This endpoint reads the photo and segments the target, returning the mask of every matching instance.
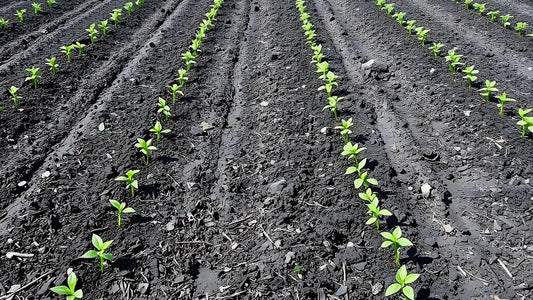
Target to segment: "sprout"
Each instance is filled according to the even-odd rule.
[[[489,100],[491,95],[491,93],[498,92],[498,89],[494,87],[496,85],[496,81],[492,81],[486,80],[485,83],[485,88],[483,88],[479,90],[481,96],[482,95],[488,103]]]
[[[366,225],[374,224],[376,225],[376,229],[379,230],[379,217],[382,216],[391,216],[392,214],[391,212],[385,209],[380,209],[378,206],[378,199],[376,198],[369,204],[367,204],[368,210],[369,208],[368,212],[371,216],[371,217],[368,221],[367,219]]]
[[[141,171],[138,170],[129,170],[126,174],[127,177],[123,176],[120,176],[115,179],[117,181],[125,181],[127,185],[126,188],[130,188],[131,190],[131,196],[133,199],[134,195],[135,189],[138,189],[138,181],[135,179],[134,178],[135,175]]]
[[[41,4],[37,3],[33,3],[31,4],[34,11],[34,13],[37,17],[42,11]]]
[[[396,21],[402,26],[403,26],[404,20],[404,16],[407,14],[403,12],[399,12],[395,14],[392,17],[396,18]]]
[[[86,45],[84,44],[79,43],[81,42],[76,42],[76,44],[74,45],[78,50],[79,51],[79,55],[82,55],[83,51],[83,49],[84,49]]]
[[[349,158],[354,158],[356,166],[360,165],[359,164],[358,158],[357,155],[361,152],[367,149],[363,147],[359,148],[358,144],[352,144],[351,142],[347,142],[349,143],[346,143],[341,154],[342,156],[348,155]]]
[[[200,39],[197,38],[192,41],[192,45],[190,46],[193,51],[193,55],[196,57],[198,55],[197,52],[200,51],[199,48],[201,46],[202,42]]]
[[[102,274],[103,272],[104,265],[103,267],[104,260],[113,260],[113,255],[109,253],[104,253],[105,250],[112,244],[113,240],[108,241],[104,242],[103,241],[99,235],[93,234],[92,237],[92,242],[93,246],[99,251],[94,250],[90,250],[85,253],[85,254],[80,257],[89,259],[99,257],[100,259],[100,267]]]
[[[140,148],[141,150],[139,151],[146,155],[146,163],[148,166],[149,162],[149,158],[152,150],[157,150],[157,148],[156,147],[151,145],[152,141],[150,138],[148,141],[144,141],[143,139],[139,138],[137,138],[138,142],[135,145],[136,148]]]
[[[60,47],[61,52],[66,54],[67,56],[67,62],[70,63],[71,61],[70,56],[72,49],[76,47],[76,45],[71,45],[69,46],[64,46]]]
[[[533,110],[533,109],[528,109],[524,110],[520,108],[519,110],[519,114],[521,118],[522,119],[516,123],[521,126],[522,126],[523,131],[522,132],[522,136],[526,136],[525,135],[526,130],[533,132],[533,117],[529,117],[525,115],[527,114]]]
[[[494,97],[500,100],[500,103],[496,106],[500,107],[499,115],[502,116],[503,116],[503,113],[504,103],[509,102],[513,102],[517,101],[515,99],[507,98],[507,97],[505,92],[500,95]]]
[[[474,3],[473,5],[474,9],[478,10],[478,15],[481,16],[483,15],[481,14],[485,11],[486,7],[485,8],[486,4]]]
[[[322,75],[318,78],[325,80],[327,80],[327,75],[329,68],[329,63],[326,61],[324,61],[316,64],[317,70],[318,73],[322,73]]]
[[[130,207],[126,207],[126,203],[124,202],[120,203],[117,201],[112,199],[108,201],[110,201],[111,205],[117,209],[117,218],[118,216],[117,227],[120,228],[121,226],[121,221],[123,212],[124,213],[134,213],[135,211],[134,209]]]
[[[137,7],[140,7],[143,3],[144,5],[145,0],[137,0],[135,3]]]
[[[105,21],[101,21],[98,26],[100,27],[98,28],[102,31],[102,35],[106,37],[107,31],[109,28],[108,24],[108,20],[103,20]]]
[[[413,34],[412,33],[412,30],[416,28],[416,25],[414,25],[416,22],[416,20],[410,20],[406,22],[407,26],[406,27],[408,31],[409,35]]]
[[[323,110],[329,109],[334,112],[334,115],[336,121],[337,119],[337,105],[339,101],[343,99],[343,97],[331,96],[329,97],[328,98],[329,104],[324,107]]]
[[[158,109],[158,113],[163,113],[164,116],[165,114],[165,121],[168,121],[168,119],[171,115],[170,111],[170,107],[166,104],[166,100],[162,99],[164,98],[159,97],[158,104],[158,105],[160,108]]]
[[[114,9],[112,13],[111,14],[110,20],[112,20],[114,22],[115,26],[118,26],[118,24],[120,21],[122,13],[122,9]]]
[[[381,9],[384,10],[386,10],[388,15],[390,16],[394,10],[395,6],[395,4],[393,3],[386,3],[386,5],[385,3]]]
[[[22,10],[17,10],[15,15],[17,16],[20,22],[23,22],[23,15],[24,15],[26,11],[25,9],[20,9]]]
[[[370,203],[371,203],[375,200],[373,199],[377,199],[377,193],[372,191],[369,187],[368,189],[366,189],[365,193],[359,193],[358,195],[361,199],[366,201]]]
[[[464,3],[465,1],[465,5],[466,9],[469,9],[470,8],[470,4],[474,1],[472,0],[465,0]]]
[[[131,14],[133,10],[133,3],[131,2],[127,2],[126,4],[125,2],[124,8],[127,12],[127,15],[130,16],[131,16]]]
[[[50,65],[50,70],[52,71],[52,75],[55,75],[57,73],[57,69],[59,65],[56,63],[56,59],[54,56],[53,58],[47,59],[46,58],[47,63],[46,63],[49,67]]]
[[[311,47],[314,52],[314,55],[312,59],[312,63],[321,63],[322,60],[324,56],[323,57],[322,49],[322,45],[320,44]]]
[[[33,80],[34,84],[34,87],[36,90],[37,86],[37,82],[38,78],[40,78],[39,72],[40,68],[29,68],[25,70],[31,74],[24,80],[26,81]]]
[[[56,1],[54,0],[46,0],[47,3],[50,8],[52,8],[56,3]]]
[[[496,17],[499,13],[499,11],[491,11],[486,14],[490,16],[490,21],[493,22],[494,22]]]
[[[417,31],[418,40],[420,40],[421,41],[423,46],[425,45],[425,42],[427,38],[427,35],[430,30],[429,29],[425,29],[424,31],[423,27],[420,27],[415,29],[416,33]],[[420,29],[420,30],[417,29],[421,28]]]
[[[335,129],[337,129],[341,130],[340,133],[343,137],[345,144],[349,142],[350,142],[350,136],[349,136],[352,132],[350,129],[350,128],[353,124],[352,118],[347,119],[349,120],[341,120],[341,124],[340,126],[336,126]]]
[[[509,21],[509,19],[513,18],[513,16],[508,14],[507,15],[501,16],[500,15],[500,19],[501,19],[503,23],[503,27],[506,28],[507,28],[512,24]]]
[[[399,265],[399,248],[401,247],[412,246],[412,242],[405,238],[401,237],[402,236],[402,232],[400,228],[401,227],[396,227],[396,228],[392,233],[386,232],[381,233],[381,234],[387,241],[382,242],[381,248],[385,248],[393,244],[393,248],[395,256],[395,263]]]
[[[75,288],[77,283],[77,278],[74,272],[71,272],[68,277],[67,282],[67,286],[57,286],[50,289],[53,292],[59,295],[63,295],[67,296],[66,299],[67,300],[82,299],[83,295],[83,293],[81,289],[76,290]]]
[[[179,69],[178,71],[178,75],[175,80],[179,82],[179,88],[183,87],[184,83],[188,80],[187,74],[187,70],[183,69]]]
[[[162,127],[161,123],[158,121],[157,121],[154,127],[150,129],[150,132],[154,132],[156,135],[157,141],[161,140],[160,139],[160,134],[169,133],[172,131],[168,129],[163,130]]]
[[[449,69],[454,73],[456,73],[456,68],[458,65],[462,65],[465,63],[460,63],[459,60],[461,59],[462,55],[459,55],[455,54],[454,50],[449,50],[447,56],[445,56],[446,61],[450,62],[449,63]]]
[[[523,30],[527,27],[527,23],[525,22],[518,22],[516,25],[515,29],[517,33],[520,36],[521,35]]]
[[[186,64],[186,68],[189,72],[191,65],[196,63],[195,60],[196,57],[190,52],[189,51],[187,52],[182,54],[182,58],[185,62]]]
[[[179,91],[180,87],[179,85],[175,84],[167,86],[171,91],[173,100],[173,104],[175,104],[176,100],[176,95],[177,93],[183,95],[183,92]]]
[[[402,265],[396,274],[396,279],[397,283],[391,284],[387,289],[384,296],[389,296],[394,294],[401,290],[404,296],[409,299],[413,300],[415,297],[413,288],[408,285],[408,284],[412,283],[418,279],[420,275],[418,274],[407,274],[407,271],[405,265]]]
[[[443,46],[443,44],[439,43],[433,43],[433,46],[429,47],[429,49],[433,51],[433,54],[435,58],[438,58],[438,53],[439,55],[440,50]]]
[[[9,29],[8,28],[8,25],[9,21],[4,19],[5,18],[0,18],[0,29],[5,30]]]
[[[465,79],[466,79],[468,84],[469,88],[471,88],[472,84],[476,79],[477,81],[477,76],[474,76],[479,73],[479,71],[474,69],[474,65],[473,65],[469,67],[466,67],[462,72],[466,73],[464,74],[466,75],[462,77]]]
[[[18,96],[17,91],[20,89],[14,86],[11,86],[8,91],[12,95],[14,102],[15,108],[18,104],[21,97],[22,98],[23,97]]]
[[[94,22],[93,25],[92,23],[88,29],[84,29],[89,33],[90,41],[91,39],[91,44],[94,44],[96,36],[98,32],[95,28],[96,26],[96,25]]]
[[[362,185],[366,189],[368,189],[370,185],[378,185],[378,183],[376,179],[368,177],[368,172],[363,172],[365,173],[360,174],[360,178],[358,178],[354,181],[354,185],[356,189],[360,188]],[[357,171],[360,173],[362,169],[366,163],[366,159],[362,159],[357,167]]]

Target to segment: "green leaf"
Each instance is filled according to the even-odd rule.
[[[408,298],[412,300],[414,299],[414,292],[413,288],[409,286],[404,286],[406,287],[403,287],[402,291],[404,295]]]
[[[379,211],[379,215],[387,216],[391,216],[393,214],[388,210],[384,209]]]
[[[77,282],[77,278],[74,272],[71,272],[68,277],[68,286],[71,291],[74,291]]]
[[[109,201],[113,207],[114,207],[118,210],[122,209],[121,208],[121,204],[118,201],[111,199]]]
[[[402,233],[402,232],[400,227],[396,227],[392,234],[393,235],[397,238],[397,239],[401,237]]]
[[[95,234],[93,234],[92,239],[92,243],[94,246],[96,248],[100,250],[101,248],[101,244],[102,246],[103,241],[100,236],[99,236]]]
[[[123,211],[123,213],[134,213],[135,211],[133,208],[129,207],[127,209],[126,207]]]
[[[103,250],[107,249],[111,244],[112,244],[113,240],[109,240],[111,241],[107,241],[100,246],[102,247],[98,249]]]
[[[369,219],[365,224],[367,225],[374,224],[376,222],[377,218],[373,217]]]
[[[382,232],[381,235],[385,238],[389,240],[393,240],[393,238],[394,238],[392,234],[388,232]]]
[[[73,295],[69,295],[71,296],[67,296],[66,299],[67,300],[75,300],[75,296]]]
[[[401,238],[397,240],[397,242],[400,246],[404,247],[407,246],[411,246],[413,245],[412,242],[405,238]]]
[[[72,291],[66,286],[57,286],[50,289],[50,290],[55,293],[59,295],[72,295]]]
[[[80,299],[83,297],[83,293],[81,289],[77,290],[74,294],[74,297]]]
[[[391,241],[385,241],[381,244],[381,248],[385,248],[393,244]]]
[[[102,257],[107,260],[113,260],[114,258],[112,254],[108,253],[104,253],[103,255],[102,253]]]
[[[97,251],[93,250],[90,250],[88,251],[80,257],[82,258],[86,258],[91,259],[89,258],[94,258],[98,257],[98,255]]]
[[[137,180],[133,180],[135,181],[131,182],[131,186],[132,186],[136,189],[138,189],[138,181]]]
[[[357,168],[355,167],[351,167],[347,168],[347,169],[345,173],[345,175],[348,175],[353,173],[357,171]]]
[[[361,160],[358,165],[358,169],[361,170],[366,164],[367,159],[366,158],[362,160]]]
[[[406,275],[407,277],[407,272],[405,264],[404,266],[403,264],[397,272],[396,275],[396,279],[400,284],[404,284],[405,280]]]
[[[401,285],[397,283],[392,283],[387,289],[385,293],[385,296],[389,296],[394,294],[398,292],[402,287]]]
[[[406,276],[404,282],[405,284],[409,284],[415,281],[419,278],[420,274],[410,274]]]
[[[128,179],[129,178],[122,176],[117,177],[115,180],[118,181],[127,181]]]
[[[367,181],[368,183],[374,185],[378,185],[378,183],[376,179],[372,178],[368,178]]]
[[[354,182],[354,185],[356,189],[360,188],[363,184],[364,180],[363,182],[363,179],[359,178],[360,179],[356,179]]]

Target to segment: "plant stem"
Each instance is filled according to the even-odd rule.
[[[132,199],[134,196],[134,188],[135,187],[131,186],[131,191]]]
[[[399,254],[398,247],[396,243],[393,243],[394,250],[395,254],[395,262],[398,266],[399,264]]]
[[[100,261],[101,273],[103,273],[103,260],[104,260],[102,256],[100,254]]]
[[[118,222],[117,227],[120,228],[121,226],[121,212],[119,212],[118,215]]]
[[[337,115],[337,111],[338,110],[334,109],[334,116],[336,121],[338,119]]]

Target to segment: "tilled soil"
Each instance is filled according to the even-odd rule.
[[[382,299],[397,270],[391,249],[380,249],[382,238],[375,229],[366,225],[366,209],[345,170],[351,161],[340,155],[343,143],[331,114],[321,110],[327,104],[318,79],[293,1],[226,0],[184,87],[184,94],[171,109],[172,116],[167,123],[157,114],[157,97],[171,98],[168,88],[182,63],[178,56],[186,50],[212,0],[147,0],[146,4],[91,46],[85,28],[108,17],[112,9],[124,6],[121,1],[68,1],[69,9],[53,16],[55,23],[32,17],[19,33],[0,34],[0,86],[5,110],[0,113],[0,192],[1,299],[56,299],[48,288],[65,283],[68,268],[75,270],[86,299],[322,299],[337,292],[345,299]],[[339,76],[340,118],[354,118],[352,140],[367,148],[363,153],[371,176],[378,180],[381,205],[394,213],[381,226],[387,232],[399,226],[415,246],[402,253],[401,263],[422,276],[414,285],[418,299],[531,299],[531,176],[531,136],[522,138],[516,110],[533,106],[533,39],[519,36],[450,1],[416,0],[396,1],[398,9],[431,31],[427,43],[440,42],[466,56],[464,61],[480,70],[480,81],[490,79],[519,102],[506,104],[505,115],[500,118],[495,102],[485,103],[475,88],[469,89],[460,75],[449,72],[443,58],[434,59],[430,51],[370,1],[316,0],[306,3],[332,71]],[[116,256],[101,275],[96,261],[78,258],[89,249],[92,233],[114,241],[109,251]],[[157,120],[173,131],[161,138],[148,166],[134,145],[137,138],[153,138],[149,130]],[[139,169],[139,190],[132,199],[122,183],[113,179],[131,169]],[[124,228],[118,229],[109,199],[124,201],[137,212],[124,217]],[[88,45],[81,56],[74,54],[70,65],[58,47],[77,41]],[[37,89],[24,80],[26,67],[39,66],[44,73]],[[57,56],[61,71],[52,78],[43,59]],[[15,109],[6,88],[20,85],[21,105]],[[509,12],[527,23],[531,14],[509,6]],[[493,0],[489,3],[503,12],[509,1]],[[34,255],[27,258],[6,258],[7,251]],[[433,187],[429,196],[421,194],[423,183]],[[8,291],[15,285],[26,286],[14,295]],[[369,68],[361,67],[373,58],[376,62]],[[533,8],[527,0],[519,5]]]

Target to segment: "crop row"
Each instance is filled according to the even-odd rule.
[[[494,22],[497,21],[497,17],[500,13],[500,11],[496,10],[487,11],[486,3],[477,3],[472,0],[463,0],[464,6],[465,4],[465,9],[475,9],[480,17],[485,15],[490,17],[490,22]],[[512,24],[511,25],[510,19],[514,17],[508,14],[502,16],[501,14],[500,19],[504,28],[506,29],[510,28]],[[516,33],[520,36],[527,27],[529,25],[525,22],[517,22],[514,27]],[[460,0],[452,0],[457,4],[461,4]],[[533,33],[525,35],[528,36],[533,37]]]
[[[380,230],[379,221],[381,217],[393,215],[390,211],[379,207],[378,193],[373,191],[371,186],[378,186],[378,181],[370,176],[365,169],[367,158],[361,159],[360,153],[367,149],[351,142],[351,127],[353,123],[352,117],[347,120],[341,120],[341,125],[334,128],[339,130],[345,144],[341,155],[346,156],[353,161],[354,165],[348,168],[345,173],[347,175],[354,174],[358,175],[354,181],[354,188],[361,191],[357,194],[366,204],[370,217],[365,224],[374,226],[379,233]],[[329,70],[329,63],[324,57],[322,45],[315,42],[316,36],[314,26],[310,20],[310,16],[306,11],[305,0],[296,0],[296,5],[300,13],[300,17],[307,41],[313,53],[312,60],[316,67],[316,72],[320,73],[319,78],[325,83],[317,89],[326,91],[328,103],[323,110],[331,110],[334,114],[335,121],[338,119],[337,105],[342,98],[334,95],[334,88],[338,87],[337,79],[340,78]],[[419,274],[408,274],[406,266],[402,265],[396,272],[396,282],[389,285],[385,292],[385,296],[393,295],[401,291],[406,298],[410,299],[414,299],[415,295],[413,288],[409,285],[418,280]],[[402,236],[402,232],[400,227],[396,227],[392,232],[380,232],[381,236],[386,240],[380,246],[384,248],[392,246],[394,255],[394,262],[400,266],[400,248],[412,246],[412,242]]]
[[[39,16],[43,11],[43,9],[42,4],[35,2],[31,4],[31,7],[33,11],[35,16]],[[17,17],[18,21],[22,23],[24,20],[24,16],[26,12],[26,9],[18,9],[20,10],[16,10],[16,14],[13,14]],[[0,30],[7,30],[9,27],[9,19],[4,18],[0,18]],[[46,4],[48,5],[49,9],[51,9],[57,4],[56,0],[46,0]]]
[[[396,12],[396,3],[387,3],[386,0],[373,0],[376,5],[382,10],[386,11],[387,15],[396,20],[400,26],[405,27],[410,35],[416,34],[417,38],[424,47],[427,40],[430,29],[415,25],[417,21],[413,19],[409,21],[405,19],[406,13],[402,12]],[[451,48],[444,57],[449,69],[452,73],[456,73],[461,67],[464,74],[463,79],[465,79],[469,88],[473,86],[478,79],[479,71],[475,69],[475,65],[462,68],[467,64],[461,61],[463,55],[456,53],[456,48]],[[496,81],[484,80],[484,86],[478,89],[479,94],[483,97],[486,102],[490,102],[493,97],[498,99],[499,116],[504,116],[504,104],[508,102],[516,102],[515,99],[507,97],[506,91],[496,95],[499,90],[496,86]],[[525,136],[526,131],[533,131],[533,117],[526,115],[533,110],[519,108],[518,113],[521,119],[516,123],[522,127],[522,136]],[[440,53],[445,44],[438,42],[434,42],[429,48],[436,60],[441,57]]]
[[[110,14],[111,18],[101,21],[98,25],[94,23],[92,24],[85,30],[90,38],[91,44],[94,44],[100,33],[102,38],[105,37],[110,29],[108,24],[110,19],[117,27],[122,19],[123,9],[114,9]],[[78,56],[82,56],[84,49],[88,46],[78,41],[71,45],[61,46],[59,51],[65,54],[67,63],[71,63],[72,52],[77,50]],[[41,77],[41,68],[32,67],[25,69],[28,73],[28,77],[26,77],[25,81],[32,81],[35,90],[38,86],[38,81]],[[134,10],[139,8],[144,4],[145,0],[136,0],[134,5],[132,1],[125,3],[124,8],[128,16],[131,16]],[[57,57],[53,57],[45,60],[52,76],[56,75],[59,70],[60,65],[57,61]],[[22,97],[18,94],[19,88],[15,86],[11,86],[8,90],[12,97],[13,98],[14,106],[17,107]],[[0,107],[0,111],[4,109],[1,105]],[[96,30],[97,25],[100,31]]]

